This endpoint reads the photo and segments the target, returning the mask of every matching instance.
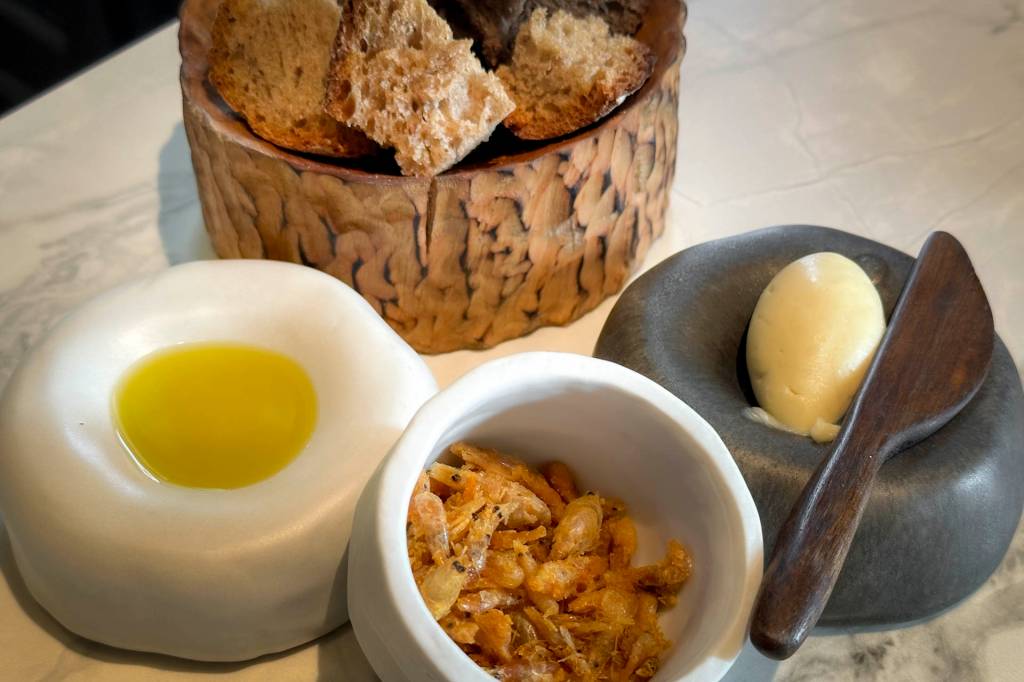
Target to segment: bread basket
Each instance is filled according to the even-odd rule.
[[[488,347],[545,326],[571,323],[619,290],[663,229],[676,158],[679,66],[686,48],[682,33],[687,10],[681,0],[651,0],[637,38],[652,47],[658,59],[651,79],[607,118],[572,135],[545,143],[524,143],[499,128],[488,142],[451,170],[433,179],[403,177],[383,162],[344,162],[287,151],[260,139],[225,105],[207,79],[210,30],[220,0],[185,0],[179,34],[184,123],[191,151],[205,224],[216,252],[222,258],[266,258],[305,264],[327,272],[356,289],[409,344],[424,354]]]

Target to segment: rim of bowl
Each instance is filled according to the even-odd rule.
[[[729,450],[711,425],[685,403],[653,381],[621,365],[588,356],[555,352],[531,352],[512,355],[481,364],[435,395],[422,406],[396,444],[381,473],[380,502],[398,497],[404,503],[390,506],[388,514],[376,510],[375,524],[380,544],[389,548],[406,547],[405,521],[408,497],[432,450],[423,449],[426,442],[433,449],[461,411],[460,405],[475,405],[487,400],[494,392],[493,386],[509,387],[572,380],[621,391],[657,410],[690,435],[701,451],[705,465],[722,481],[733,511],[737,517],[744,544],[741,552],[746,564],[742,596],[723,630],[706,648],[705,657],[687,674],[687,678],[718,681],[735,662],[741,648],[728,658],[713,655],[741,633],[745,642],[751,612],[763,572],[763,541],[759,515],[750,492]],[[458,661],[450,679],[465,679],[467,675],[483,680],[491,680],[437,625],[420,596],[404,552],[390,554],[403,560],[382,562],[384,583],[399,604],[407,605],[401,617],[417,647],[432,659],[444,658],[445,662]]]
[[[391,362],[413,368],[405,373],[407,388],[421,383],[420,391],[432,397],[437,393],[436,379],[418,354],[402,340],[359,293],[325,272],[291,262],[253,259],[216,259],[184,262],[118,284],[99,293],[72,309],[22,358],[7,384],[0,388],[0,408],[4,408],[15,390],[24,390],[20,385],[22,373],[39,361],[38,355],[52,353],[54,339],[89,325],[90,320],[113,305],[148,296],[156,285],[177,292],[184,285],[198,279],[211,286],[237,283],[242,290],[221,289],[220,297],[247,300],[262,287],[251,280],[257,275],[272,275],[278,288],[285,282],[323,294],[316,286],[326,286],[339,298],[330,300],[330,308],[356,317],[365,332],[372,325],[376,353],[389,355]],[[317,422],[305,445],[284,467],[266,478],[241,487],[223,489],[186,486],[159,480],[119,441],[121,437],[114,425],[109,394],[103,401],[103,414],[111,426],[118,458],[104,459],[99,466],[109,473],[120,494],[108,499],[106,509],[85,508],[77,517],[76,525],[92,518],[89,537],[122,546],[133,546],[116,524],[99,522],[113,504],[130,505],[124,491],[142,492],[164,505],[188,504],[208,514],[207,521],[219,522],[239,511],[261,506],[266,495],[277,494],[301,481],[298,470],[310,467],[309,461],[320,459],[309,447],[327,416],[318,394]],[[316,372],[293,354],[263,340],[244,340],[215,335],[211,338],[162,341],[121,367],[111,385],[115,388],[135,364],[155,353],[190,343],[240,343],[280,352],[299,364],[316,384]],[[274,534],[309,522],[304,506],[277,517]],[[164,554],[174,556],[198,551],[206,552],[203,535],[188,536]],[[35,475],[21,468],[17,477],[6,477],[16,485]],[[235,550],[259,543],[254,538],[240,538]],[[387,444],[377,454],[372,467],[387,458]],[[341,335],[336,335],[333,346],[348,345]],[[264,316],[287,318],[291,315],[272,311]],[[350,492],[353,507],[361,490]],[[12,514],[2,521],[10,530]],[[7,498],[0,494],[0,513]],[[414,416],[418,406],[407,411]],[[223,544],[213,549],[223,553]],[[0,475],[6,470],[0,462]]]

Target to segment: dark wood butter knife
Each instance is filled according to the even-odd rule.
[[[987,298],[963,247],[950,233],[934,232],[925,243],[905,285],[873,363],[845,419],[832,450],[811,477],[780,532],[764,576],[751,624],[751,640],[764,654],[777,659],[788,658],[797,650],[823,611],[840,572],[880,467],[892,456],[940,429],[968,403],[983,383],[991,361],[994,340],[993,321]]]

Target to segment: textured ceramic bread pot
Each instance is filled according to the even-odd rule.
[[[716,428],[738,463],[758,505],[768,554],[797,496],[829,447],[757,424],[743,416],[742,411],[754,400],[745,371],[745,333],[757,300],[773,276],[788,263],[812,252],[835,251],[859,262],[877,286],[888,318],[915,259],[882,244],[832,229],[808,226],[786,226],[766,229],[685,249],[641,277],[622,294],[602,331],[594,355],[620,363],[650,377],[689,404]],[[973,401],[944,428],[884,465],[821,624],[865,625],[903,622],[929,616],[961,600],[984,582],[1002,560],[1019,520],[1024,500],[1024,401],[1019,374],[1004,344],[997,339],[989,377]]]
[[[260,139],[224,104],[207,80],[210,28],[220,0],[186,0],[181,11],[180,45],[184,123],[190,147],[205,224],[217,253],[224,258],[266,258],[306,264],[332,274],[357,290],[416,351],[431,353],[490,346],[546,326],[570,323],[619,290],[662,230],[675,167],[679,70],[685,47],[682,30],[687,10],[681,0],[651,0],[638,36],[658,57],[651,79],[607,118],[568,136],[540,144],[518,140],[500,126],[491,139],[450,171],[434,179],[400,176],[391,158],[344,162],[290,152]]]
[[[406,534],[409,499],[419,474],[455,441],[464,440],[518,456],[534,465],[558,459],[569,465],[583,488],[624,499],[638,528],[637,564],[658,560],[670,538],[680,540],[693,556],[694,570],[675,606],[660,613],[660,625],[673,646],[664,655],[655,681],[715,682],[726,673],[745,642],[749,612],[762,575],[762,540],[755,505],[729,452],[710,426],[686,405],[649,379],[618,365],[579,355],[529,352],[489,362],[462,377],[422,407],[365,488],[358,502],[349,549],[349,609],[359,644],[383,682],[414,680],[481,682],[494,680],[462,652],[434,620],[419,594],[407,557]]]

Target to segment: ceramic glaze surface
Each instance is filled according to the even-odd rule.
[[[68,629],[84,637],[119,647],[203,660],[240,660],[293,647],[334,629],[347,619],[343,558],[354,505],[363,483],[418,407],[437,387],[422,361],[379,318],[363,300],[338,281],[310,269],[269,261],[189,263],[113,290],[82,307],[54,329],[12,377],[0,405],[0,504],[18,568],[32,596]],[[110,407],[115,386],[139,360],[171,346],[211,341],[253,344],[290,357],[306,372],[319,399],[319,417],[307,444],[292,462],[262,482],[230,490],[190,488],[158,481],[129,456],[116,434]],[[263,306],[247,305],[251,295],[257,295]],[[300,302],[316,302],[315,315]]]
[[[358,640],[377,671],[386,682],[408,679],[492,680],[457,647],[434,621],[419,595],[404,551],[408,501],[418,474],[456,440],[466,440],[518,456],[535,466],[556,458],[568,464],[582,487],[624,499],[638,530],[638,564],[658,559],[669,539],[678,538],[693,556],[695,572],[680,594],[677,606],[661,613],[662,629],[674,645],[665,655],[656,680],[712,681],[721,679],[743,646],[749,612],[763,568],[760,527],[754,505],[734,463],[714,431],[685,405],[647,379],[614,364],[568,354],[534,353],[512,356],[480,367],[449,387],[421,409],[367,487],[357,510],[350,552],[350,608]]]
[[[859,263],[874,281],[889,318],[914,259],[888,247],[854,235],[819,227],[792,226],[757,231],[685,250],[657,266],[627,289],[610,315],[597,344],[596,355],[628,366],[660,383],[689,404],[715,427],[736,459],[759,507],[767,546],[772,547],[780,527],[828,446],[756,423],[743,415],[753,399],[743,361],[747,326],[761,291],[782,267],[811,252],[836,251]],[[988,378],[974,399],[943,429],[883,465],[842,571],[823,615],[822,624],[860,625],[904,622],[929,616],[961,600],[985,581],[1003,558],[1021,516],[1024,494],[1024,404],[1019,375],[1003,344],[997,341]],[[714,288],[714,300],[702,294]]]

